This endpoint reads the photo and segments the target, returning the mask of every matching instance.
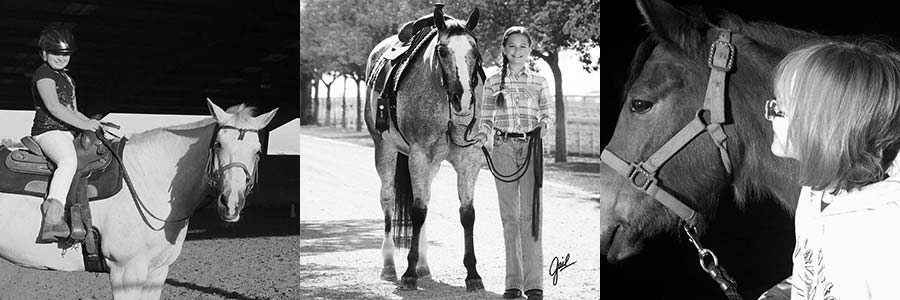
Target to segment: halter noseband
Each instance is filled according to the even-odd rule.
[[[240,162],[231,162],[215,170],[215,165],[218,161],[217,150],[219,147],[217,141],[218,132],[225,129],[236,130],[239,132],[238,140],[242,140],[247,132],[259,134],[259,129],[240,128],[228,125],[218,126],[215,130],[208,149],[209,152],[207,164],[208,183],[214,192],[222,192],[219,185],[221,177],[229,168],[239,168],[243,170],[246,175],[246,187],[244,193],[245,197],[249,196],[257,180],[258,172],[258,166],[259,159],[258,155],[254,161],[253,172],[244,164]]]

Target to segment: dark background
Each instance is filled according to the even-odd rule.
[[[736,279],[747,300],[749,294],[754,296],[790,274],[790,254],[793,247],[792,219],[771,204],[752,206],[748,212],[740,212],[728,205],[720,206],[718,219],[711,224],[711,232],[701,240],[706,247],[712,249],[718,254],[720,261]],[[717,9],[724,9],[741,17],[746,21],[769,21],[788,27],[830,35],[863,35],[876,36],[896,47],[896,40],[900,33],[900,15],[884,1],[853,1],[687,1],[668,1],[676,6],[701,5],[709,16]],[[604,262],[601,266],[601,299],[725,299],[723,295],[699,267],[695,251],[685,241],[660,238],[651,243],[643,255],[624,265],[614,266]],[[622,86],[637,45],[646,35],[646,29],[642,26],[643,20],[634,1],[604,1],[601,10],[601,69],[602,144],[608,143],[612,135],[622,99]],[[722,199],[720,203],[727,204],[731,199]]]
[[[177,1],[145,0],[0,0],[0,109],[33,110],[30,88],[31,74],[41,62],[36,41],[43,27],[52,22],[63,22],[72,27],[79,50],[72,56],[68,69],[75,82],[79,108],[85,115],[119,113],[208,114],[205,98],[209,97],[224,108],[240,103],[257,106],[262,113],[279,106],[279,111],[269,128],[274,128],[299,116],[299,0],[181,0]]]

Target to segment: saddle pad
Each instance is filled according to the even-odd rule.
[[[46,194],[50,173],[41,174],[31,173],[26,173],[11,170],[5,163],[0,169],[0,192],[34,196],[43,198]],[[120,169],[120,164],[116,159],[111,159],[106,167],[102,169],[95,170],[89,173],[87,183],[88,198],[92,201],[104,199],[112,196],[119,192],[122,188],[122,173]],[[0,159],[8,162],[13,159],[9,157],[20,151],[14,152],[4,146],[0,146]],[[112,145],[117,153],[122,153],[125,144],[124,140],[115,142]]]

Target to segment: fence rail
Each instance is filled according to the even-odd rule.
[[[575,156],[599,157],[601,152],[600,143],[600,97],[595,95],[584,96],[578,95],[566,95],[566,137],[568,156]],[[331,98],[332,106],[330,118],[327,119],[325,98],[321,98],[318,120],[322,126],[343,127],[342,111],[346,110],[346,128],[351,129],[356,128],[356,97],[346,98],[346,107],[342,107],[342,98]],[[551,130],[544,140],[544,152],[550,154],[554,153],[555,145],[555,130]]]

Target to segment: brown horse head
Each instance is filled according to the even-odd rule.
[[[732,168],[731,175],[726,171],[719,151],[708,134],[701,133],[673,155],[657,172],[658,186],[700,214],[697,230],[702,233],[713,215],[720,193],[733,193],[737,207],[743,207],[752,199],[773,197],[792,212],[800,188],[793,176],[794,162],[774,156],[769,149],[772,139],[771,127],[762,114],[765,100],[773,96],[769,76],[780,59],[796,47],[819,36],[769,23],[746,22],[724,11],[715,23],[701,13],[681,10],[661,0],[638,0],[637,5],[650,31],[650,36],[638,47],[624,91],[624,97],[614,134],[606,149],[629,162],[645,161],[697,116],[704,102],[711,71],[707,61],[711,45],[717,41],[717,33],[723,28],[731,33],[731,44],[736,48],[733,67],[725,76],[724,106],[727,152]],[[679,234],[681,219],[657,200],[635,187],[631,182],[608,166],[602,169],[601,194],[601,250],[610,262],[617,262],[640,253],[646,240],[662,233]],[[702,118],[709,120],[708,114],[700,113]]]

